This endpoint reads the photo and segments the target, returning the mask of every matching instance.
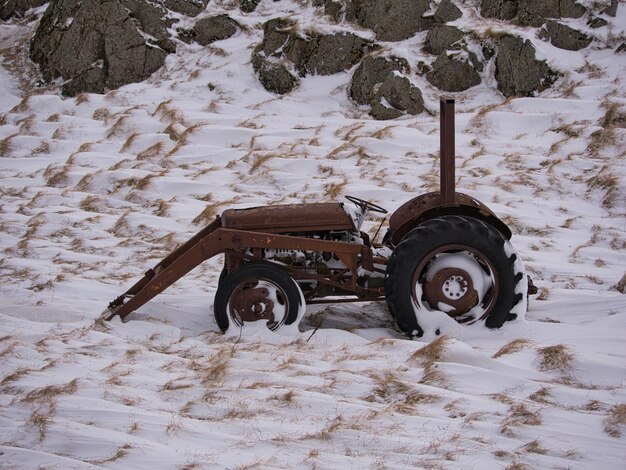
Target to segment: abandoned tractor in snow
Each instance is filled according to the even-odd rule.
[[[454,100],[441,99],[441,114],[441,184],[440,191],[415,197],[396,210],[389,219],[389,227],[380,244],[375,242],[359,229],[369,212],[388,213],[384,208],[356,197],[345,196],[351,204],[337,203],[302,204],[226,210],[211,223],[160,262],[126,292],[110,303],[103,317],[110,319],[117,315],[123,319],[204,261],[219,254],[224,254],[224,264],[214,299],[214,312],[217,325],[223,331],[250,322],[263,321],[271,331],[294,323],[305,304],[386,300],[390,312],[399,328],[410,337],[422,336],[425,322],[434,315],[447,315],[462,323],[484,322],[487,327],[498,328],[525,308],[529,282],[509,242],[511,231],[489,208],[470,196],[455,192],[454,150]]]

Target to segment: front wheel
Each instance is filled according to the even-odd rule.
[[[232,325],[239,327],[248,322],[264,321],[269,329],[274,331],[285,325],[291,325],[298,317],[299,311],[303,304],[303,296],[297,283],[282,269],[269,263],[250,262],[224,276],[219,283],[214,302],[214,314],[218,327],[224,332]]]
[[[495,228],[477,219],[463,216],[444,216],[425,222],[412,230],[394,250],[388,264],[385,279],[385,293],[389,310],[401,330],[410,336],[422,337],[424,330],[424,324],[433,312],[445,313],[460,323],[473,323],[483,319],[488,328],[498,328],[507,320],[515,317],[513,311],[524,298],[522,291],[525,276],[517,266],[515,253],[507,253],[506,240]]]

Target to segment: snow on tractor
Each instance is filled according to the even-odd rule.
[[[263,321],[271,331],[294,323],[305,304],[370,301],[385,301],[398,327],[410,337],[421,337],[424,332],[424,326],[433,315],[448,315],[460,323],[484,322],[488,328],[498,328],[525,309],[527,291],[532,288],[510,243],[511,231],[487,206],[472,197],[455,191],[454,146],[454,99],[441,98],[441,122],[440,191],[417,196],[398,208],[389,219],[389,227],[381,243],[374,243],[360,228],[368,212],[388,213],[383,207],[352,196],[345,196],[349,202],[299,204],[226,210],[211,223],[161,261],[126,292],[111,302],[103,315],[108,320],[119,314],[122,320],[206,260],[220,254],[224,254],[224,267],[219,279],[214,302],[215,319],[221,331],[250,322]]]

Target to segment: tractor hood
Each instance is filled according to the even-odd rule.
[[[342,230],[357,231],[354,222],[343,207],[344,203],[313,203],[311,204],[298,204],[254,207],[246,209],[230,209],[223,212],[221,216],[222,227],[231,229],[277,233],[329,231],[337,231]]]

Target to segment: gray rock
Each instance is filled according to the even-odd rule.
[[[311,54],[305,61],[303,66],[306,73],[317,75],[329,75],[341,72],[347,70],[360,61],[364,54],[370,46],[370,42],[350,33],[338,33],[338,34],[318,36],[315,40],[315,44],[310,46]],[[296,64],[300,70],[302,65]]]
[[[438,55],[440,54],[450,46],[464,37],[464,33],[459,29],[453,26],[443,25],[435,25],[427,34],[424,44],[424,47],[427,52]]]
[[[370,112],[373,117],[381,120],[392,119],[408,113],[414,115],[421,113],[424,109],[424,103],[421,91],[416,87],[411,84],[408,78],[391,73],[386,78],[380,85]]]
[[[436,87],[441,90],[451,92],[463,91],[480,84],[481,80],[480,76],[466,51],[462,51],[458,53],[451,53],[444,51],[437,59],[433,65],[432,71],[426,75],[427,80]]]
[[[587,25],[594,29],[597,29],[605,26],[609,23],[605,19],[597,17],[593,18],[591,18],[587,23]]]
[[[187,16],[194,17],[201,13],[205,8],[209,2],[209,0],[164,0],[165,7],[172,11],[183,14]]]
[[[393,75],[393,72],[407,73],[410,69],[408,63],[405,59],[394,57],[378,57],[366,56],[355,71],[352,78],[349,94],[352,100],[359,104],[371,104],[376,99],[376,86],[384,81],[389,75]]]
[[[495,77],[498,84],[498,89],[505,97],[518,96],[532,96],[550,87],[560,75],[548,67],[545,61],[540,61],[535,58],[535,50],[530,41],[508,35],[499,39],[497,46],[496,68]]]
[[[621,54],[626,52],[626,43],[621,43],[620,46],[617,47],[614,53]]]
[[[193,28],[193,37],[196,42],[202,45],[207,45],[213,42],[229,38],[235,34],[239,28],[239,24],[235,21],[225,14],[202,18],[196,22]]]
[[[72,95],[84,91],[100,93],[130,83],[144,80],[161,67],[167,55],[173,48],[173,44],[167,36],[167,22],[160,22],[168,11],[159,5],[138,0],[122,0],[114,2],[104,2],[96,0],[52,0],[43,16],[31,44],[30,55],[33,61],[39,64],[44,79],[49,80],[60,78],[65,80],[62,90],[65,95]],[[155,39],[148,42],[142,33],[150,34]]]
[[[425,109],[421,91],[402,75],[410,70],[406,60],[395,57],[376,57],[366,56],[356,70],[353,76],[349,93],[352,100],[359,104],[370,105],[370,113],[374,118],[383,120],[395,118],[407,113],[412,114],[419,114]]]
[[[453,21],[462,17],[462,11],[450,0],[442,0],[434,15],[435,21],[439,23],[445,23]]]
[[[549,39],[552,45],[561,49],[576,51],[587,47],[592,39],[585,34],[568,26],[552,21],[548,21],[542,32],[541,36]]]
[[[41,6],[47,2],[47,0],[5,0],[0,3],[0,19],[5,20],[15,17],[22,17],[29,9]]]
[[[586,9],[574,0],[482,0],[481,5],[481,15],[485,17],[493,17],[504,20],[512,20],[518,24],[523,25],[540,26],[549,18],[561,18],[565,17],[574,18],[578,18],[582,16],[586,13]]]
[[[616,17],[619,0],[611,0],[611,2],[610,6],[603,10],[601,13],[605,14],[612,17]]]
[[[350,33],[340,33],[328,35],[321,35],[312,34],[306,37],[299,35],[293,27],[295,23],[293,21],[281,18],[275,18],[268,21],[263,25],[264,33],[263,41],[253,50],[253,64],[262,64],[270,59],[271,66],[265,65],[271,69],[275,76],[275,65],[285,61],[290,62],[301,77],[309,74],[324,75],[330,75],[344,71],[358,63],[368,49],[372,46],[370,42]],[[254,68],[259,73],[259,65]],[[272,87],[273,91],[278,87]]]
[[[286,67],[273,59],[257,54],[253,59],[253,67],[258,76],[260,82],[267,91],[281,95],[289,92],[295,88],[299,83],[298,78],[288,71]]]
[[[519,0],[482,0],[481,5],[481,15],[484,17],[491,17],[503,20],[512,20],[518,15],[518,6]]]
[[[353,13],[347,6],[346,13],[346,20],[350,21],[351,13],[355,15],[357,21],[361,26],[371,29],[376,33],[377,39],[384,41],[399,41],[412,37],[417,32],[429,29],[435,21],[432,17],[426,18],[422,16],[430,7],[430,0],[352,0]]]
[[[240,0],[240,10],[245,13],[250,13],[254,11],[257,7],[260,2],[260,0]]]

